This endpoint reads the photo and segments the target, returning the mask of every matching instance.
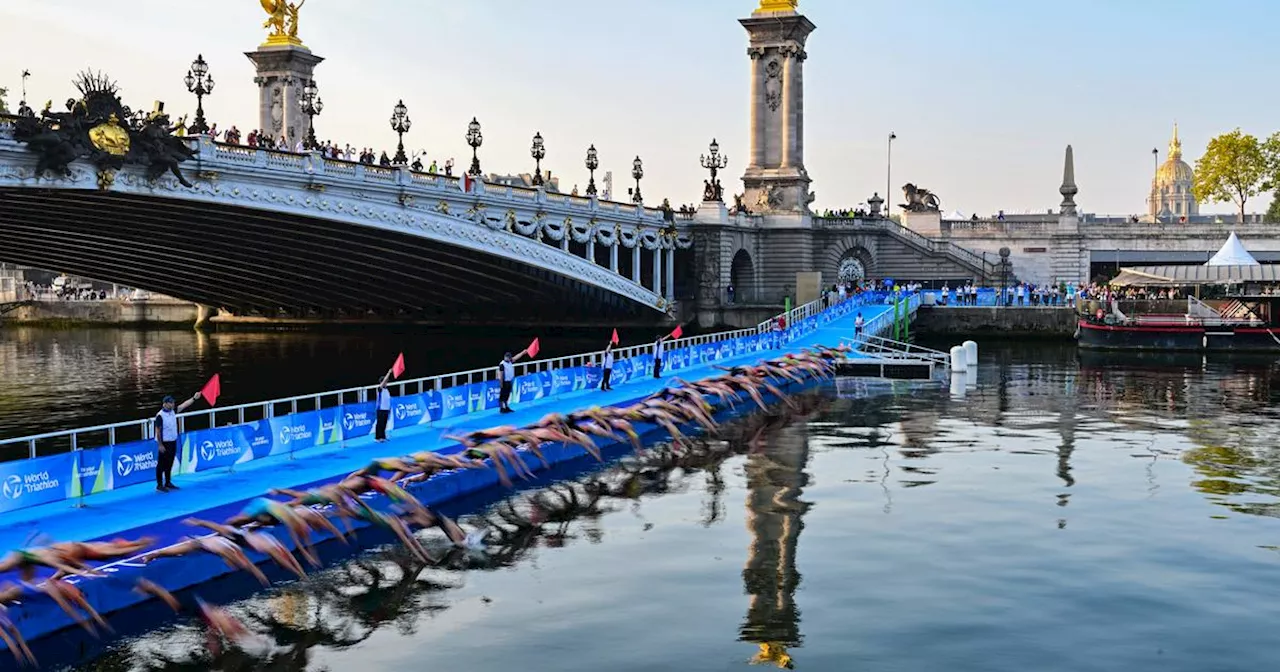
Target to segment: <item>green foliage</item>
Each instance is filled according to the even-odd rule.
[[[1275,223],[1280,222],[1280,193],[1277,193],[1267,211],[1265,217],[1265,222]]]
[[[1270,185],[1270,174],[1268,157],[1257,138],[1237,129],[1229,133],[1217,136],[1211,139],[1203,156],[1196,162],[1193,193],[1200,202],[1233,202],[1239,207],[1240,221],[1244,220],[1246,202],[1261,193]]]

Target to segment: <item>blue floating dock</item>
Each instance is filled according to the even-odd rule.
[[[484,411],[391,432],[389,442],[379,444],[366,437],[238,464],[234,471],[214,470],[185,475],[176,480],[182,490],[159,494],[150,483],[101,493],[83,499],[83,508],[64,501],[0,514],[0,548],[17,549],[29,545],[35,533],[60,541],[153,537],[157,549],[201,532],[180,522],[189,516],[219,521],[238,513],[250,499],[261,496],[270,486],[303,489],[329,483],[369,464],[376,458],[429,450],[447,454],[460,451],[458,444],[444,437],[501,425],[529,426],[550,412],[568,413],[591,406],[626,406],[664,388],[674,379],[697,380],[722,374],[718,368],[753,363],[818,344],[834,346],[853,333],[853,314],[860,311],[870,326],[893,314],[892,305],[847,305],[820,315],[815,329],[779,347],[684,368],[660,378],[634,378],[610,391],[581,390],[514,406],[515,413],[500,416],[496,411]],[[90,603],[105,616],[148,599],[131,591],[136,581],[144,577],[174,592],[215,579],[232,571],[215,556],[199,553],[177,558],[164,558],[146,565],[129,559],[100,566],[102,577],[72,577]],[[499,485],[495,470],[453,470],[412,485],[411,490],[424,504],[433,506]],[[44,595],[33,591],[7,613],[28,639],[36,639],[74,625],[68,616]],[[545,457],[554,465],[583,456],[580,447],[544,446]],[[525,456],[532,470],[543,468],[536,458]],[[370,496],[371,506],[386,506],[381,496]],[[655,426],[637,426],[641,433],[659,431]],[[17,580],[16,574],[0,577],[0,582]],[[250,554],[256,563],[267,559]]]

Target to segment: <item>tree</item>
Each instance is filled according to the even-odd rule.
[[[1205,153],[1196,163],[1194,181],[1192,189],[1195,196],[1200,202],[1234,202],[1239,208],[1240,222],[1244,221],[1246,204],[1249,198],[1256,196],[1264,191],[1269,181],[1268,162],[1261,143],[1253,136],[1237,130],[1211,138]]]
[[[1272,223],[1280,223],[1280,192],[1273,199],[1273,200],[1265,215],[1265,221]]]

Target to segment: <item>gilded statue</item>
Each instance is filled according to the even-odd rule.
[[[301,41],[298,37],[298,30],[299,12],[306,0],[297,3],[287,2],[283,0],[260,0],[262,6],[269,16],[262,26],[271,30],[267,40],[267,44],[291,44],[300,45]]]
[[[119,120],[115,113],[111,113],[106,122],[90,129],[88,133],[91,142],[98,149],[111,155],[120,157],[126,155],[130,147],[130,138],[128,132],[118,124]]]

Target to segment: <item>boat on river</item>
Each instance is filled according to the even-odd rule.
[[[1140,287],[1151,291],[1174,290],[1185,299],[1150,301],[1112,301],[1079,319],[1077,333],[1079,347],[1093,349],[1168,351],[1280,352],[1280,264],[1259,264],[1232,233],[1225,245],[1207,264],[1196,266],[1164,266],[1124,268],[1110,284],[1114,287]]]

